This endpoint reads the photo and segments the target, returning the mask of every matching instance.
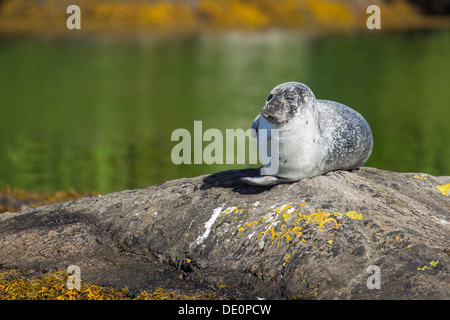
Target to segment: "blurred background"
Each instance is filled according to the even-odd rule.
[[[366,166],[401,172],[423,172],[434,175],[450,175],[450,0],[385,1],[366,0],[196,0],[174,1],[116,0],[0,0],[0,190],[18,189],[36,192],[52,192],[68,190],[103,193],[145,187],[172,179],[252,166],[248,165],[174,165],[171,160],[171,150],[178,143],[171,141],[171,133],[178,128],[186,128],[193,134],[193,121],[203,120],[203,132],[209,128],[247,130],[263,105],[270,90],[281,82],[296,81],[306,83],[318,98],[339,101],[359,111],[370,124],[374,137],[374,150]],[[66,9],[73,3],[81,8],[81,30],[68,30]],[[368,30],[366,9],[373,3],[381,8],[381,30]]]

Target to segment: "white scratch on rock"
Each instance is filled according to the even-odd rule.
[[[448,225],[449,223],[449,222],[443,219],[438,219],[434,217],[432,217],[433,219],[434,220],[443,225]]]
[[[296,209],[297,208],[293,207],[287,210],[285,211],[288,213],[293,213]]]
[[[190,223],[190,224],[188,228],[188,230],[191,228],[192,224],[195,220],[194,218]],[[197,217],[196,216],[196,218],[197,218]]]
[[[237,207],[235,206],[233,207],[228,207],[224,212],[224,214],[228,214],[234,212]]]
[[[209,220],[205,223],[205,227],[206,229],[204,233],[197,238],[193,244],[199,245],[203,243],[207,238],[209,235],[211,231],[211,229],[216,219],[217,219],[221,212],[224,205],[222,205],[222,206],[215,209],[214,208],[213,214]]]

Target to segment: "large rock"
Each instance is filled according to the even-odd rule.
[[[232,298],[375,299],[448,299],[450,290],[449,267],[449,245],[450,197],[447,193],[450,177],[435,177],[423,174],[396,173],[366,167],[351,172],[339,171],[295,183],[266,188],[243,185],[239,177],[258,174],[258,169],[238,170],[171,181],[144,189],[118,192],[95,197],[91,197],[0,215],[0,267],[44,272],[76,265],[80,267],[82,280],[92,281],[98,285],[127,286],[132,291],[162,287],[183,292],[215,292],[217,297]],[[380,289],[376,289],[378,273]]]

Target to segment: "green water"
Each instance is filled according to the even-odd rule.
[[[288,81],[305,82],[318,98],[339,101],[362,113],[371,126],[375,141],[373,154],[366,165],[390,170],[406,172],[417,171],[437,175],[450,175],[450,32],[370,35],[315,38],[289,34],[200,36],[192,38],[152,40],[88,40],[84,41],[23,39],[0,39],[0,187],[8,186],[37,191],[66,190],[109,192],[144,187],[172,179],[250,166],[246,165],[207,164],[176,165],[171,162],[171,150],[178,143],[171,141],[171,133],[178,128],[185,128],[193,133],[193,122],[203,120],[203,131],[209,128],[226,129],[248,129],[263,105],[270,90],[277,84]]]

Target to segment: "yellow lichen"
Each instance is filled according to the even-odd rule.
[[[324,231],[324,225],[328,222],[333,222],[336,229],[339,225],[337,221],[333,218],[331,213],[327,211],[321,211],[318,209],[316,209],[316,212],[312,214],[308,215],[303,215],[300,211],[298,214],[299,217],[304,220],[308,224],[312,222],[317,224],[320,231]]]
[[[283,266],[287,266],[286,265],[289,261],[291,257],[292,253],[291,253],[287,254],[287,256],[285,258],[285,262],[284,260]]]
[[[305,214],[300,211],[297,211],[293,205],[284,205],[272,209],[268,207],[266,208],[269,212],[261,218],[260,223],[266,223],[264,230],[260,231],[257,237],[259,239],[267,234],[273,241],[270,243],[279,245],[282,240],[284,240],[287,247],[293,241],[297,239],[306,242],[302,237],[302,228],[309,224],[316,226],[311,230],[316,231],[325,232],[326,228],[338,228],[340,225],[336,219],[340,219],[345,216],[351,219],[362,219],[363,215],[354,211],[348,211],[345,215],[339,212],[332,213],[315,208],[311,214]],[[258,221],[252,221],[245,224],[249,229],[258,224]],[[240,225],[238,231],[245,231]],[[306,206],[305,202],[298,205]],[[290,218],[294,214],[295,219]]]
[[[438,261],[431,261],[430,264],[431,266],[436,267],[436,265],[440,262]]]
[[[253,221],[248,223],[245,225],[248,227],[250,227],[254,225],[258,224],[258,222],[257,221]]]
[[[361,214],[359,214],[355,211],[351,211],[347,212],[346,216],[350,218],[351,219],[360,219],[360,221],[363,217],[363,215]]]
[[[257,238],[258,240],[261,236],[262,235],[266,233],[266,230],[265,230],[263,231],[262,231],[258,234]]]
[[[417,270],[423,270],[421,271],[425,270],[430,268],[429,267],[425,265],[425,266],[421,268],[422,267],[418,267]]]
[[[436,267],[439,262],[440,261],[431,261],[429,264],[434,268]],[[426,265],[422,267],[418,267],[417,270],[419,270],[423,271],[431,268]]]
[[[295,226],[293,228],[289,229],[289,233],[296,233],[299,237],[303,234],[299,231],[303,230],[299,227]]]
[[[444,185],[440,185],[436,186],[436,190],[437,189],[444,195],[448,195],[450,192],[450,184],[442,184]]]

